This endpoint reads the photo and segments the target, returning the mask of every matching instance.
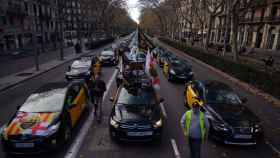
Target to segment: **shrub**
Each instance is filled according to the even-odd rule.
[[[194,57],[208,64],[217,68],[226,73],[239,79],[268,93],[278,98],[280,98],[280,75],[275,73],[273,74],[258,70],[250,65],[248,64],[243,64],[226,59],[207,53],[206,53],[202,50],[196,48],[190,47],[182,43],[174,41],[164,38],[160,38],[161,41],[170,45],[173,47],[183,51],[189,55]]]

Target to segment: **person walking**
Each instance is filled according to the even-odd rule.
[[[93,77],[90,83],[89,82],[89,87],[91,95],[91,99],[95,109],[94,112],[95,116],[97,116],[97,120],[100,124],[102,116],[102,102],[104,93],[106,90],[106,85],[104,81],[100,79],[100,76],[98,75],[97,74],[93,80]]]
[[[205,116],[204,112],[201,111],[200,106],[197,102],[192,105],[192,109],[189,110],[182,116],[181,121],[181,125],[183,129],[183,132],[187,139],[190,151],[191,158],[200,158],[201,156],[201,150],[202,146],[204,143],[206,144],[207,137],[209,129],[209,122]]]

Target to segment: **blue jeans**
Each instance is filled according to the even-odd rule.
[[[189,145],[191,158],[200,158],[201,152],[202,140],[200,139],[189,138]]]

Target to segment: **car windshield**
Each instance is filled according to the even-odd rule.
[[[218,90],[213,90],[211,91],[206,91],[206,97],[207,103],[211,103],[222,104],[220,103],[237,105],[241,104],[241,101],[237,94],[234,93],[230,91]]]
[[[67,89],[65,88],[61,88],[63,89],[56,89],[48,91],[41,93],[32,94],[21,107],[19,110],[19,111],[24,112],[59,112],[62,110],[64,103],[65,94]]]
[[[114,54],[114,52],[112,51],[103,51],[101,54],[101,56],[113,56]]]
[[[117,103],[119,104],[132,105],[148,105],[155,104],[155,100],[153,95],[152,92],[145,91],[140,89],[136,96],[131,94],[124,88],[123,88],[120,93],[119,98]]]

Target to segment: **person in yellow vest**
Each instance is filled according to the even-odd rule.
[[[204,113],[200,109],[200,104],[196,102],[192,105],[192,109],[189,110],[182,116],[181,121],[181,125],[183,129],[183,132],[187,139],[190,151],[191,158],[200,158],[201,152],[201,148],[204,142],[205,143],[206,142],[209,129],[209,122]]]

